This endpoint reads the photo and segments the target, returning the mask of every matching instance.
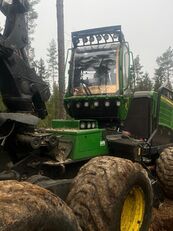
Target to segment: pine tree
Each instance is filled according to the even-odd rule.
[[[38,76],[40,76],[44,81],[49,82],[48,78],[48,74],[46,68],[44,60],[41,58],[40,59],[37,63],[37,72]]]
[[[153,85],[151,80],[149,76],[149,73],[145,72],[142,76],[142,78],[138,86],[138,90],[141,91],[151,91],[153,89]]]
[[[35,56],[35,52],[33,46],[32,48],[32,43],[34,39],[34,34],[36,27],[37,26],[36,21],[38,17],[38,13],[36,12],[35,7],[40,1],[41,0],[29,0],[30,9],[29,10],[27,16],[28,35],[28,40],[27,53],[29,60],[29,61],[32,67],[34,60]]]
[[[139,90],[139,87],[143,73],[142,69],[143,67],[140,63],[140,59],[138,54],[134,60],[134,65],[135,79],[135,90]]]
[[[154,90],[156,90],[157,91],[163,84],[170,89],[172,89],[173,73],[173,50],[170,46],[161,56],[156,59],[156,62],[158,66],[159,67],[155,69],[154,84]]]
[[[162,67],[158,67],[160,68],[155,69],[154,84],[154,90],[156,91],[163,85],[166,80],[163,74],[163,72]]]
[[[59,108],[58,106],[57,108],[59,95],[58,90],[58,86],[55,84],[54,83],[52,94],[49,100],[46,104],[47,112],[48,110],[48,115],[44,120],[40,121],[39,126],[42,127],[51,127],[51,123],[53,119],[57,118]]]
[[[134,60],[134,69],[136,78],[135,85],[135,91],[147,91],[152,90],[152,82],[150,78],[148,72],[144,73],[142,69],[143,69],[143,67],[140,63],[140,61],[139,54]]]
[[[58,80],[58,54],[55,41],[56,40],[52,39],[49,45],[49,48],[46,50],[48,51],[47,55],[48,59],[47,58],[48,68],[48,73],[51,79],[50,78],[51,85],[51,89],[53,89],[54,84],[57,84]]]

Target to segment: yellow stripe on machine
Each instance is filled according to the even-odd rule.
[[[166,103],[167,103],[171,106],[173,106],[173,101],[164,96],[161,96],[161,100],[162,100]]]

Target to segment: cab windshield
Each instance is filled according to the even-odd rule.
[[[72,86],[73,90],[73,95],[84,95],[111,94],[115,94],[119,90],[118,71],[118,45],[114,44],[99,45],[90,47],[78,47],[75,52],[74,57],[74,61],[73,82]]]

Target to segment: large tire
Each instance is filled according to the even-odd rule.
[[[163,187],[163,189],[168,198],[173,198],[173,147],[169,147],[169,148],[164,149],[162,153],[160,155],[156,162],[156,172],[159,179]]]
[[[0,230],[3,231],[77,231],[81,230],[73,213],[71,209],[59,198],[50,192],[35,185],[26,182],[8,181],[1,181],[0,184]]]
[[[133,163],[129,160],[122,159],[114,157],[98,157],[91,160],[85,165],[81,169],[75,179],[70,192],[67,198],[67,204],[71,207],[75,214],[83,231],[119,231],[140,230],[144,231],[148,230],[151,218],[152,204],[153,194],[151,185],[146,172],[139,164]]]

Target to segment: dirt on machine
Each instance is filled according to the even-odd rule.
[[[173,198],[173,92],[163,86],[157,91],[135,91],[135,80],[133,55],[119,25],[72,32],[72,47],[68,49],[67,56],[68,87],[64,99],[64,105],[67,113],[71,119],[65,120],[53,119],[51,128],[41,129],[37,127],[39,120],[47,117],[46,102],[51,95],[48,86],[36,73],[34,69],[30,67],[26,53],[27,39],[27,24],[25,16],[29,8],[27,1],[19,0],[8,1],[0,0],[0,10],[7,17],[4,32],[0,36],[0,91],[6,110],[0,112],[0,230],[32,231],[36,230],[49,231],[59,230],[63,231],[128,231],[132,230],[139,231],[156,230],[156,222],[150,227],[152,221],[156,216],[152,216],[152,209],[155,215],[165,198]]]

